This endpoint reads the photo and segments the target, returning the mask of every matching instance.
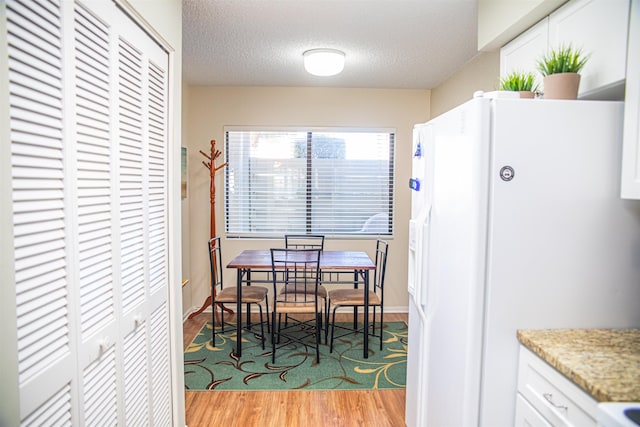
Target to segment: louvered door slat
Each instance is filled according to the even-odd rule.
[[[23,180],[31,181],[32,185],[31,189],[44,188],[60,188],[63,178],[62,163],[61,159],[52,157],[46,158],[42,157],[38,154],[30,157],[17,154],[12,157],[12,171],[14,174],[14,181]],[[19,194],[14,196],[18,200],[29,200],[29,194]],[[17,212],[23,212],[31,208],[27,205],[17,206]],[[39,184],[34,180],[50,180]],[[36,147],[27,147],[33,154]],[[36,164],[41,164],[42,168],[32,167]],[[47,150],[42,150],[43,154]]]
[[[108,43],[110,38],[107,23],[90,11],[84,8],[82,4],[77,4],[74,12],[74,16],[76,24],[76,34],[79,38],[86,35],[89,42],[98,44],[101,46]],[[108,58],[109,54],[104,57]]]
[[[102,195],[104,191],[109,191],[110,189],[103,186],[101,188],[101,183],[110,178],[110,168],[102,162],[79,162],[78,177],[82,182],[78,189],[79,195],[80,196],[86,195],[88,191],[96,192],[100,195]]]
[[[49,43],[59,50],[61,46],[60,36],[60,11],[57,2],[31,2],[38,7],[29,7],[29,3],[16,4],[11,6],[15,14],[12,21],[17,24],[26,27],[33,25],[39,29],[42,36],[47,37]]]
[[[18,301],[24,301],[17,308],[18,323],[19,379],[25,381],[38,373],[38,369],[69,351],[69,337],[67,332],[65,310],[57,311],[55,302],[67,304],[65,273],[64,233],[61,224],[45,220],[53,217],[64,218],[63,193],[44,189],[62,188],[63,166],[60,160],[63,156],[61,138],[62,121],[61,60],[61,37],[59,8],[46,9],[38,4],[13,2],[7,6],[9,55],[10,121],[12,141],[12,177],[15,182],[29,181],[28,189],[13,188],[15,231],[24,230],[22,234],[15,234],[16,295]],[[52,324],[61,319],[61,333],[49,336],[45,341],[28,325],[35,312]],[[38,242],[26,227],[19,227],[32,222],[55,227],[42,232],[54,240]],[[46,288],[50,293],[37,296],[32,292],[32,278],[39,276],[56,277]],[[42,215],[41,210],[52,210],[48,214]],[[28,293],[29,298],[23,297],[22,292]],[[43,142],[42,151],[36,148]],[[53,294],[55,298],[52,305],[50,299]],[[45,181],[40,186],[38,180]]]
[[[22,305],[37,299],[42,294],[48,294],[56,292],[60,285],[58,281],[63,280],[64,276],[60,275],[58,271],[53,272],[45,275],[37,276],[31,281],[30,286],[24,288],[22,292],[17,296],[16,301],[18,305]]]
[[[109,77],[104,71],[109,69],[109,60],[108,53],[105,55],[103,47],[108,43],[108,39],[91,39],[92,34],[86,34],[83,32],[78,32],[76,38],[78,51],[76,59],[81,66],[87,70],[87,75],[84,77],[104,81],[108,81]],[[79,31],[90,31],[91,29],[86,27],[78,27]],[[97,28],[94,23],[93,28]],[[94,85],[100,87],[100,84]]]
[[[170,406],[170,372],[168,368],[170,363],[169,356],[169,338],[166,305],[161,305],[150,315],[151,366],[154,373],[151,378],[152,383],[153,421],[153,426],[171,426],[171,421],[169,408]]]
[[[66,290],[57,286],[54,281],[51,285],[55,288],[49,292],[50,299],[46,304],[36,298],[26,301],[23,306],[25,312],[18,320],[18,336],[22,337],[25,345],[19,342],[19,347],[24,347],[31,342],[31,334],[35,328],[33,326],[34,322],[49,323],[67,315],[65,296]],[[59,313],[60,309],[65,309]]]
[[[18,236],[22,239],[32,235],[36,235],[39,233],[47,233],[58,230],[64,229],[64,223],[62,213],[59,211],[53,210],[39,212],[27,211],[15,216],[16,219],[20,219],[22,221],[14,226],[15,241],[18,242]]]
[[[33,127],[22,122],[15,122],[15,126],[12,126],[10,135],[12,143],[19,144],[23,144],[36,145],[43,148],[54,148],[60,144],[56,141],[60,141],[62,137],[60,129],[54,129],[36,126],[38,133],[32,132]],[[19,146],[15,148],[20,148]]]
[[[116,359],[114,346],[112,347],[97,360],[85,368],[83,372],[83,388],[84,392],[83,397],[85,410],[83,415],[86,426],[104,425],[105,426],[114,426],[118,424],[117,419],[117,408]]]
[[[29,346],[39,341],[49,344],[57,342],[61,336],[66,333],[67,319],[63,316],[51,319],[37,318],[23,327],[23,332],[25,332],[25,336],[22,342],[24,346]]]
[[[85,107],[87,106],[78,105],[78,110],[79,128],[86,134],[92,132],[103,132],[104,136],[109,130],[109,122],[103,121],[108,118],[108,110],[104,111],[95,111],[100,108],[97,104],[92,111]]]
[[[96,311],[96,316],[89,316],[87,322],[93,324],[105,319],[102,318],[108,314],[112,314],[111,299],[112,297],[109,291],[110,277],[105,275],[102,271],[97,271],[94,275],[86,276],[85,278],[92,281],[93,287],[84,289],[80,296],[81,302],[85,306],[87,311]]]
[[[80,262],[86,265],[94,265],[98,263],[110,262],[110,258],[102,259],[99,255],[109,252],[111,241],[110,229],[106,225],[87,222],[80,232],[79,235],[82,240],[81,247],[81,255]],[[84,211],[83,215],[85,219],[90,219],[92,211],[82,210]],[[99,226],[102,225],[102,228],[90,228],[87,226]],[[98,205],[95,209],[99,209]]]
[[[33,109],[48,108],[48,113],[55,116],[60,117],[60,111],[55,108],[60,101],[59,97],[61,88],[57,82],[50,76],[42,74],[38,76],[38,70],[31,75],[21,74],[28,72],[30,68],[14,61],[10,63],[14,72],[14,77],[10,86],[10,92],[14,95],[18,97],[15,101],[14,106],[21,106],[26,109]]]
[[[82,337],[86,338],[96,333],[104,326],[115,321],[112,256],[113,251],[111,215],[112,203],[111,160],[111,137],[110,132],[111,120],[110,101],[109,28],[87,10],[78,5],[75,9],[74,19],[75,23],[76,95],[77,179],[78,215],[78,246],[80,294],[80,313]]]
[[[146,382],[147,368],[147,362],[145,346],[147,338],[146,333],[145,324],[142,324],[124,339],[124,367],[125,389],[125,415],[126,425],[149,425],[148,414],[146,405],[148,401],[148,390]]]
[[[72,425],[71,408],[71,389],[70,384],[67,384],[55,394],[43,405],[23,420],[21,426],[25,427],[30,426],[42,426],[51,424],[51,420],[55,420],[60,423],[61,422],[67,425]]]
[[[15,43],[11,44],[8,49],[10,57],[9,63],[11,68],[18,74],[30,77],[39,77],[36,81],[34,78],[34,85],[41,81],[47,82],[52,79],[60,84],[62,76],[61,71],[56,65],[60,60],[60,57],[52,53],[49,47],[37,44],[45,42],[41,39],[33,38],[29,40],[25,40],[15,37]],[[8,25],[9,31],[13,35],[22,29]],[[24,72],[32,69],[36,74],[32,76]]]
[[[166,189],[166,148],[166,139],[164,122],[166,124],[166,75],[161,68],[152,62],[149,65],[149,190],[149,226],[148,237],[150,250],[149,263],[150,291],[155,292],[162,291],[166,285],[167,280],[166,261],[167,250],[166,245],[166,215],[163,207],[167,204],[164,196]]]
[[[83,183],[86,187],[86,191],[82,192],[78,191],[79,199],[78,213],[87,221],[84,223],[91,223],[91,217],[95,214],[107,211],[103,207],[110,204],[110,198],[108,195],[100,194],[91,195],[88,191],[93,190],[98,193],[109,190],[104,188],[93,187],[99,185],[99,181],[85,178],[85,182]]]
[[[20,213],[14,213],[13,218],[15,225],[14,229],[19,229],[21,233],[15,233],[15,237],[16,241],[32,232],[31,226],[34,226],[33,231],[37,228],[41,231],[50,230],[55,230],[64,228],[64,221],[61,220],[64,218],[63,212],[59,211],[48,211],[44,210],[39,212],[28,211]]]
[[[61,278],[66,278],[65,268],[66,264],[64,258],[54,253],[53,256],[43,256],[31,263],[25,262],[18,266],[18,260],[16,260],[16,284],[20,283],[19,292],[16,293],[19,300],[21,292],[26,292],[37,286],[41,281],[40,279],[44,277]],[[61,289],[65,287],[65,279],[59,282],[55,281]],[[17,307],[18,313],[25,311],[21,307]],[[46,299],[41,294],[39,298],[46,302]],[[20,269],[17,267],[25,267]]]
[[[100,100],[101,100],[108,96],[108,92],[101,90],[99,86],[101,80],[97,79],[93,79],[86,75],[77,78],[77,95],[80,100],[85,100],[94,101],[93,98],[96,97],[96,103],[103,108],[107,109],[110,107],[107,105],[102,105]]]
[[[53,51],[51,46],[46,46],[46,41],[38,37],[33,37],[29,39],[24,39],[20,38],[20,32],[24,30],[19,27],[8,25],[10,33],[14,36],[15,43],[9,46],[10,64],[17,73],[21,73],[22,69],[20,63],[39,72],[41,77],[47,76],[60,82],[62,77],[60,68],[55,65],[61,60],[57,52]],[[30,31],[34,28],[33,26],[28,30]],[[48,80],[44,78],[42,80]]]
[[[144,171],[143,158],[144,143],[142,136],[142,65],[141,52],[133,47],[125,40],[121,38],[118,44],[118,87],[120,103],[119,105],[118,128],[121,143],[119,152],[121,181],[120,194],[121,234],[121,275],[123,306],[124,312],[130,312],[143,303],[145,295],[145,271],[139,267],[145,264],[144,242],[144,202],[143,179]]]
[[[15,203],[19,204],[23,202],[29,203],[30,201],[39,200],[44,200],[53,201],[60,200],[64,197],[64,193],[62,189],[50,188],[41,188],[39,189],[33,189],[30,191],[26,191],[16,194],[14,200]],[[60,165],[60,161],[53,161],[51,165]],[[29,209],[22,207],[18,206],[15,211],[19,211],[22,209]]]
[[[38,112],[29,110],[21,109],[18,106],[12,113],[12,117],[14,120],[18,120],[22,122],[22,127],[16,123],[16,131],[24,131],[35,132],[43,136],[50,134],[55,136],[55,130],[60,129],[56,126],[60,125],[61,116],[57,117],[53,117],[39,114]],[[47,110],[47,108],[43,106],[43,110]]]
[[[56,189],[60,188],[60,182],[57,180],[49,180],[45,181],[32,179],[33,177],[23,177],[19,178],[16,178],[12,180],[13,189],[24,190],[51,189]],[[39,224],[34,224],[34,227],[38,225]]]
[[[99,179],[101,180],[105,178],[105,171],[109,177],[112,167],[110,153],[104,143],[109,138],[104,138],[97,133],[91,136],[80,133],[83,129],[79,127],[78,138],[81,143],[78,149],[78,154],[80,158],[78,161],[79,167],[78,174],[78,178],[83,179]],[[94,171],[98,174],[93,175]],[[79,187],[82,188],[81,184]]]
[[[19,241],[21,245],[21,250],[17,253],[22,257],[27,257],[38,251],[47,250],[51,250],[64,247],[61,241],[64,237],[64,233],[62,229],[45,229],[38,233],[31,233],[22,235]],[[40,242],[49,242],[49,245],[39,245]]]

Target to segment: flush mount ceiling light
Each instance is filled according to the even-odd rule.
[[[309,73],[316,76],[332,76],[340,73],[344,69],[345,53],[339,50],[333,49],[313,49],[304,52],[303,54],[305,70]]]

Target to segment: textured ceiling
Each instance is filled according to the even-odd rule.
[[[477,25],[477,0],[183,0],[183,78],[188,84],[222,86],[307,86],[426,89],[434,88],[476,55]],[[302,61],[302,52],[314,48],[335,48],[346,52],[345,70],[339,75],[331,77],[315,77],[305,73]]]

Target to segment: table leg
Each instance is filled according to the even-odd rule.
[[[250,315],[251,313],[250,308],[250,304],[246,304],[246,327],[247,329],[251,329],[251,322]],[[247,280],[247,285],[250,286],[251,284],[251,271],[247,269],[246,274]]]
[[[356,331],[358,330],[358,319],[357,321],[358,310],[357,306],[353,306],[353,330]],[[359,278],[359,274],[361,274],[357,271],[355,271],[354,274],[354,289],[358,289]]]
[[[364,277],[364,358],[367,359],[368,357],[368,342],[369,334],[368,330],[369,324],[369,293],[368,295],[369,287],[369,270],[365,270],[363,275]]]
[[[241,316],[242,302],[242,292],[241,290],[243,271],[240,267],[237,270],[237,293],[236,326],[237,331],[236,346],[236,356],[241,357],[242,348],[241,347],[242,340],[241,337],[241,324],[242,320]]]

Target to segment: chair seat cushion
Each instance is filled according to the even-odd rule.
[[[331,305],[344,305],[348,306],[355,305],[364,305],[364,290],[360,289],[337,289],[329,292],[329,301]],[[382,305],[379,296],[375,293],[369,290],[369,306],[377,306]]]
[[[278,297],[274,311],[277,313],[314,313],[314,301],[309,299],[308,294],[306,295],[307,301],[305,303],[305,294],[296,294],[288,293],[283,301]],[[324,298],[318,297],[316,311],[321,313],[324,303]]]
[[[303,285],[297,284],[287,284],[281,289],[280,293],[300,293],[313,294],[314,292],[313,286],[305,288]],[[327,289],[322,285],[318,285],[318,296],[322,298],[327,298]]]
[[[252,286],[242,286],[242,303],[256,303],[264,300],[268,292],[267,288],[261,286]],[[227,287],[218,292],[215,298],[215,302],[226,303],[232,303],[237,302],[237,287]]]

